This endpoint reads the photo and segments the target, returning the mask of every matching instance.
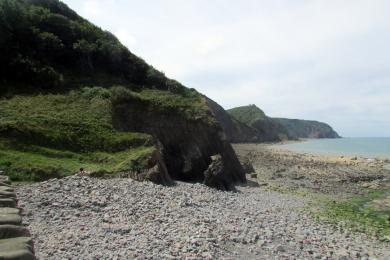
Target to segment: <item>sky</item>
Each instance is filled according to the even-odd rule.
[[[264,110],[268,116],[309,119],[327,122],[341,135],[347,137],[390,137],[390,1],[384,0],[199,0],[63,0],[66,4],[88,20],[105,30],[111,31],[134,53],[159,70],[188,87],[194,88],[216,101],[226,109],[242,105],[255,104]]]

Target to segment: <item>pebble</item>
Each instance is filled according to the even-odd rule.
[[[90,178],[83,176],[71,176],[60,180],[56,179],[17,187],[17,194],[19,201],[27,213],[23,217],[24,223],[29,223],[29,229],[33,235],[36,255],[39,259],[228,259],[313,259],[369,256],[378,259],[390,259],[389,244],[384,244],[369,238],[363,234],[358,234],[315,220],[301,210],[308,202],[306,198],[266,191],[253,187],[238,187],[238,192],[224,192],[215,190],[200,184],[178,183],[170,188],[146,182],[139,182],[129,179],[112,179],[106,180]]]

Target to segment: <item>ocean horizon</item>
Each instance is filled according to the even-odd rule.
[[[305,139],[300,142],[284,144],[279,145],[280,148],[294,151],[312,153],[316,154],[320,154],[340,156],[359,156],[373,158],[390,158],[390,137],[342,137],[344,138],[328,139]]]

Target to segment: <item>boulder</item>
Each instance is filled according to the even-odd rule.
[[[241,164],[245,173],[248,174],[256,173],[255,172],[255,170],[251,162],[247,159],[245,160],[241,163]]]
[[[234,187],[230,182],[226,181],[226,172],[224,163],[222,159],[222,156],[218,154],[218,155],[211,156],[211,162],[208,168],[204,173],[205,178],[204,179],[204,184],[208,186],[217,188],[217,189],[226,191],[233,190],[234,190]]]
[[[137,180],[142,181],[152,181],[153,183],[165,185],[170,185],[174,184],[168,172],[167,168],[163,159],[159,151],[155,150],[151,155],[149,159],[148,160],[147,166],[147,170],[144,171],[139,173],[135,172],[130,173],[130,177]]]

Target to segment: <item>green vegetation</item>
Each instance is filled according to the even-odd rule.
[[[255,105],[250,105],[248,106],[244,106],[231,109],[227,111],[230,115],[240,122],[249,126],[257,130],[259,134],[258,140],[265,141],[278,141],[288,139],[295,139],[295,137],[289,135],[287,129],[277,121],[265,115],[263,111]]]
[[[332,201],[326,202],[325,208],[316,213],[317,217],[324,218],[332,222],[337,223],[341,222],[345,223],[347,227],[359,232],[363,232],[376,235],[383,240],[390,241],[390,209],[388,199],[389,201],[390,191],[388,190],[372,190],[367,192],[367,194],[340,202]],[[378,207],[377,203],[382,200],[383,206]],[[385,204],[387,200],[387,206]]]
[[[94,172],[96,176],[124,171],[142,171],[146,166],[147,157],[155,150],[154,139],[148,134],[119,131],[113,122],[115,113],[117,106],[122,105],[126,108],[142,104],[141,109],[137,111],[138,118],[157,113],[175,114],[189,120],[200,120],[204,123],[210,124],[215,123],[202,96],[194,90],[185,87],[150,66],[123,46],[114,35],[97,27],[81,17],[59,0],[0,0],[0,169],[5,171],[15,180],[40,180],[72,174],[83,168]]]
[[[144,164],[150,154],[154,151],[154,147],[148,146],[140,146],[120,152],[113,153],[101,152],[77,153],[63,150],[59,150],[35,146],[14,146],[2,140],[0,142],[0,168],[5,169],[7,173],[13,181],[40,181],[52,178],[58,178],[77,173],[81,167],[91,172],[95,175],[100,172],[107,174],[113,174],[117,173],[143,170],[135,168],[139,165]]]
[[[112,92],[106,89],[96,87],[92,88],[84,88],[78,91],[72,91],[66,94],[53,94],[29,96],[16,96],[9,99],[0,99],[0,144],[1,150],[0,168],[4,169],[14,180],[40,180],[52,177],[58,177],[77,172],[79,168],[85,168],[92,171],[105,170],[110,173],[132,170],[133,164],[142,165],[141,161],[154,150],[153,139],[149,135],[138,133],[119,132],[113,128],[111,116],[111,100]]]
[[[315,121],[295,119],[277,118],[268,117],[261,109],[254,105],[251,105],[234,108],[226,111],[237,120],[260,131],[263,134],[272,136],[272,133],[277,135],[281,140],[286,139],[311,138],[339,138],[340,136],[328,125],[324,123]],[[277,138],[271,138],[272,139],[267,141],[277,141]]]
[[[0,169],[5,170],[15,181],[36,181],[54,177],[60,177],[75,173],[81,168],[94,172],[105,172],[109,174],[130,171],[141,171],[145,168],[148,157],[155,149],[153,138],[147,134],[130,132],[122,132],[115,129],[112,122],[113,108],[122,102],[135,106],[141,103],[143,108],[156,113],[178,114],[190,120],[201,119],[205,121],[213,122],[202,98],[195,91],[187,93],[186,97],[166,91],[149,89],[145,89],[137,92],[131,91],[123,87],[104,88],[98,87],[85,87],[78,90],[72,90],[66,93],[58,94],[17,95],[10,98],[0,99]]]
[[[124,103],[127,104],[136,104],[146,109],[155,113],[162,113],[171,115],[175,114],[185,118],[188,120],[201,120],[206,123],[212,124],[216,122],[214,116],[213,118],[207,106],[205,99],[200,96],[196,91],[189,91],[184,95],[178,95],[171,92],[152,89],[147,89],[137,92],[131,91],[122,87],[114,87],[112,90],[112,96],[111,98],[113,107]]]
[[[239,121],[250,126],[257,121],[266,119],[267,117],[263,111],[255,105],[251,105],[247,106],[238,107],[231,109],[227,110],[227,112]]]
[[[305,120],[297,119],[275,118],[272,119],[284,126],[288,131],[289,134],[298,138],[338,138],[340,137],[328,124],[316,121]]]
[[[84,85],[96,85],[105,86],[122,85],[133,90],[152,88],[169,91],[178,94],[186,94],[189,90],[176,81],[167,78],[161,73],[130,52],[127,48],[122,45],[114,35],[97,27],[81,17],[63,3],[57,0],[0,0],[0,94],[28,93],[62,91],[71,88],[77,88]]]

